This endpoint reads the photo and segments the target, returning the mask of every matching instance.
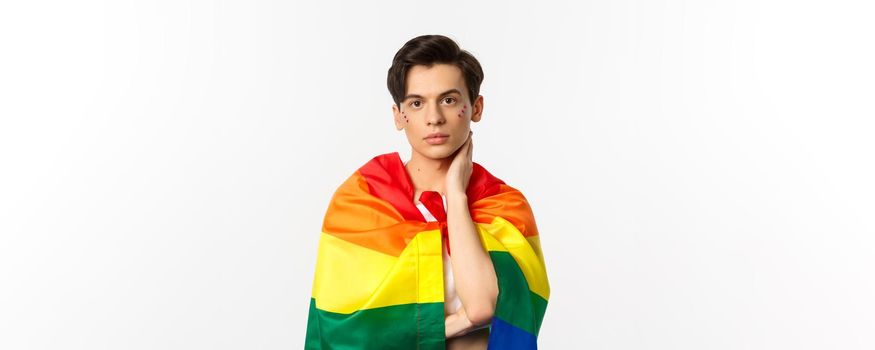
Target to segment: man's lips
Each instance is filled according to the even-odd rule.
[[[437,133],[432,133],[427,135],[425,138],[426,139],[442,137],[449,137],[449,135],[445,133],[435,132]]]
[[[440,145],[446,143],[449,137],[449,135],[444,133],[433,133],[429,135],[425,138],[425,142],[431,145]]]

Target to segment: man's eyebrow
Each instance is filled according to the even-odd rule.
[[[444,96],[449,94],[454,93],[461,95],[461,93],[458,89],[454,88],[443,92],[438,96]],[[423,98],[423,96],[416,94],[409,94],[405,96],[404,97],[402,101],[405,101],[410,98]]]

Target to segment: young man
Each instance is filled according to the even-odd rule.
[[[451,39],[441,36],[423,36],[409,43],[399,51],[389,72],[388,85],[395,102],[392,107],[396,129],[404,131],[412,149],[410,160],[404,164],[414,187],[414,199],[417,203],[423,191],[437,191],[446,204],[448,231],[453,233],[450,243],[444,242],[444,253],[451,251],[457,254],[443,254],[445,285],[445,300],[447,348],[486,349],[489,332],[485,327],[490,323],[498,293],[497,278],[489,256],[483,247],[468,210],[466,191],[472,169],[473,137],[471,122],[480,122],[483,109],[483,97],[479,95],[479,87],[483,77],[482,69],[474,57],[460,50]]]
[[[439,35],[424,35],[411,39],[396,54],[388,73],[387,85],[394,101],[392,109],[396,130],[403,130],[411,147],[411,158],[403,164],[397,152],[378,155],[357,170],[335,192],[325,216],[319,246],[308,323],[306,349],[534,349],[550,292],[540,242],[531,208],[523,195],[473,161],[473,134],[470,123],[482,120],[483,100],[478,91],[484,75],[478,61],[449,38]]]

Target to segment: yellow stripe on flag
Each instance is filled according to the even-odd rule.
[[[312,295],[316,302],[316,307],[325,311],[348,314],[359,310],[410,303],[444,302],[443,287],[443,272],[440,230],[431,230],[418,233],[402,252],[400,256],[396,257],[354,244],[323,232],[320,237]],[[412,286],[420,285],[418,289]]]

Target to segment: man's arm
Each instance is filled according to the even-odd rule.
[[[491,322],[494,311],[498,293],[497,279],[491,259],[482,244],[478,233],[469,211],[467,193],[455,191],[447,193],[447,221],[451,255],[452,271],[456,290],[467,318],[475,326],[480,326]]]

